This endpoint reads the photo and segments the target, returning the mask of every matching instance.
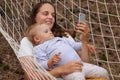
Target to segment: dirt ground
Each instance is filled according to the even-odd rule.
[[[4,37],[0,34],[0,80],[25,80],[24,77],[24,73],[18,60],[10,46],[8,44]]]

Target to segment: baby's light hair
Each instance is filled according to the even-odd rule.
[[[37,29],[35,28],[38,26],[42,26],[40,24],[36,23],[28,27],[26,33],[26,37],[28,37],[28,39],[33,43],[31,44],[36,45],[36,43],[34,39],[34,37],[35,37],[37,33]]]

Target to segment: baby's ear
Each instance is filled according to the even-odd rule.
[[[40,38],[36,37],[34,37],[34,41],[36,45],[37,44],[40,42]]]

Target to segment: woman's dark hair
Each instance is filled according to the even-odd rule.
[[[36,23],[35,18],[37,14],[39,11],[39,9],[43,6],[41,5],[48,4],[49,4],[53,6],[54,10],[55,10],[55,9],[54,5],[50,2],[46,1],[42,1],[38,3],[33,7],[30,17],[29,21],[30,20],[28,24],[29,26],[35,23]],[[52,28],[52,33],[53,31],[54,36],[59,37],[65,36],[65,32],[67,32],[67,31],[59,26],[56,22],[56,15],[55,16],[55,20],[54,24]],[[56,13],[56,11],[54,12]]]

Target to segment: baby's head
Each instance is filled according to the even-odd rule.
[[[42,43],[53,38],[54,38],[54,36],[50,29],[49,25],[45,24],[41,24],[35,23],[37,24],[34,24],[29,27],[28,27],[26,35],[30,41],[31,41],[33,45],[37,45]]]

